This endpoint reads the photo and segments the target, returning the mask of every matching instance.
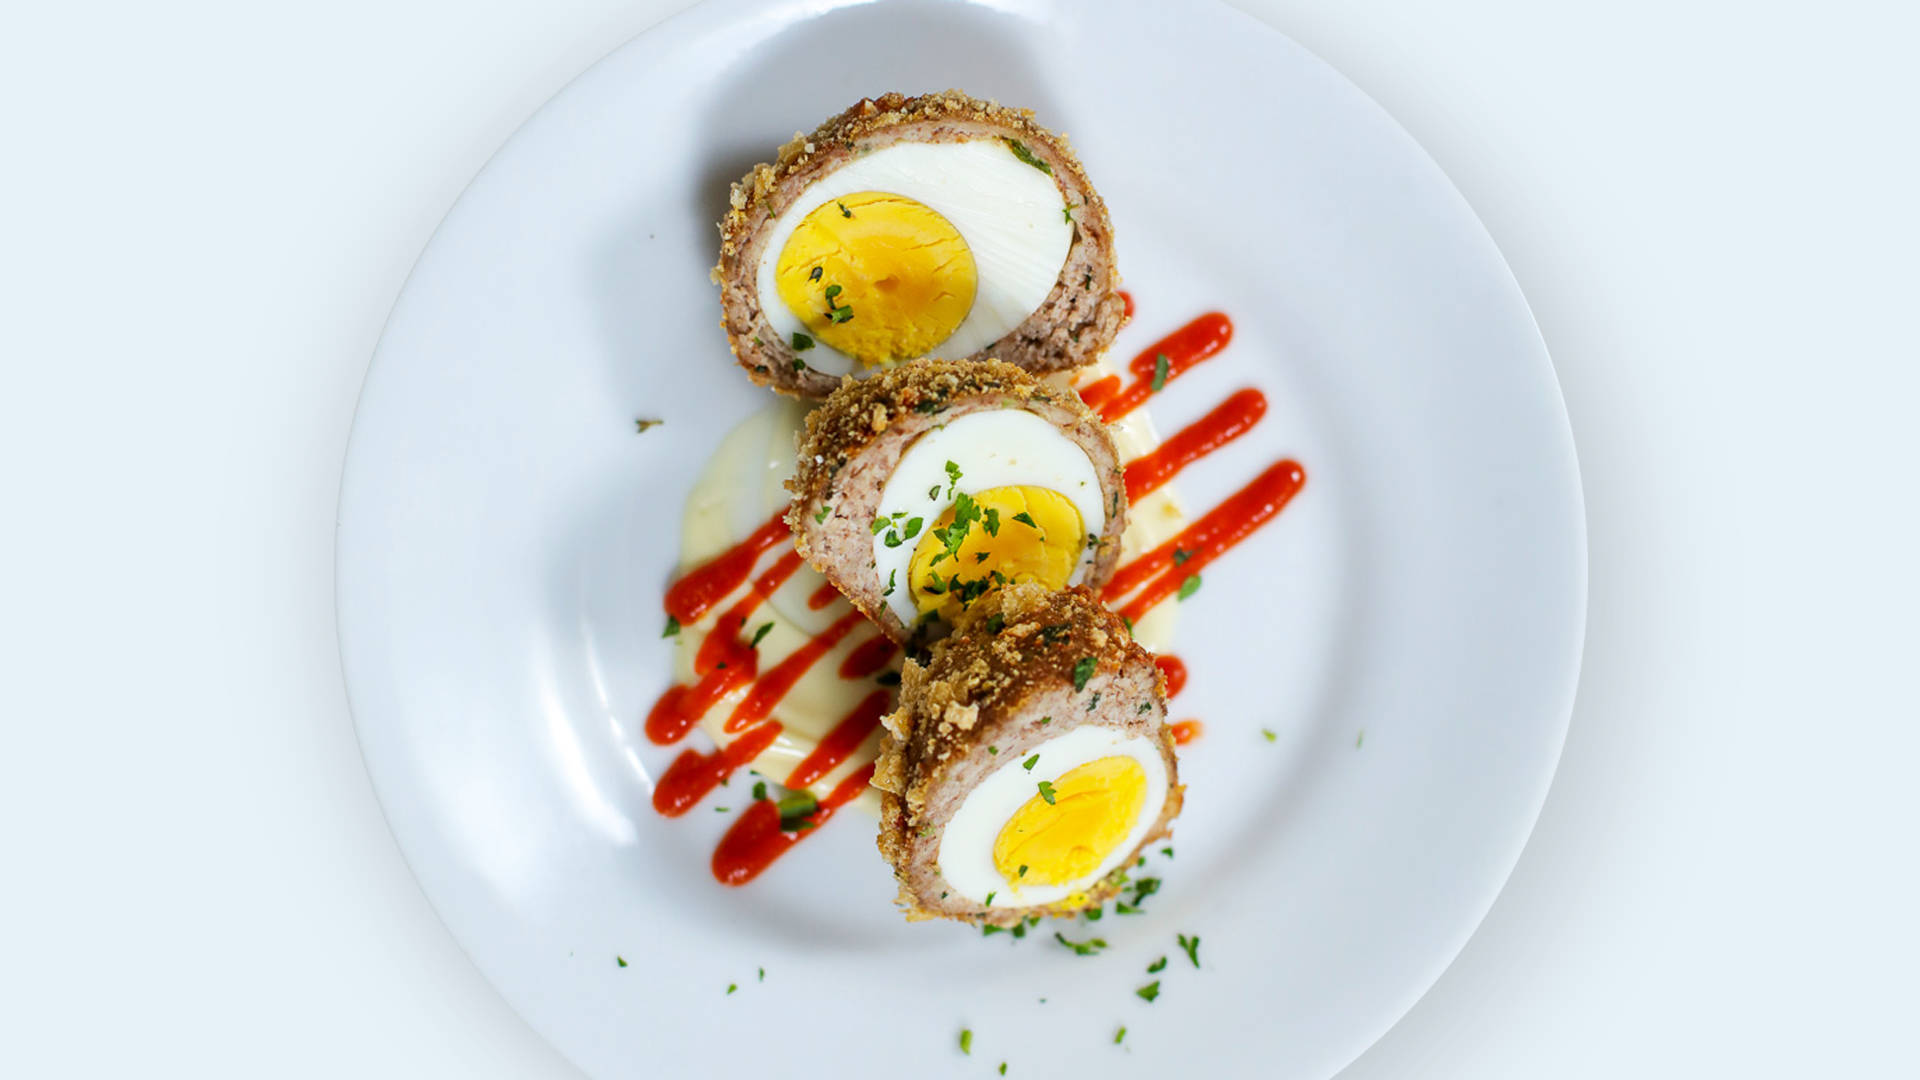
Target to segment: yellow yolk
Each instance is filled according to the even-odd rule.
[[[1065,885],[1091,874],[1129,834],[1146,798],[1146,772],[1134,758],[1125,755],[1100,758],[1068,771],[1052,784],[1053,803],[1036,794],[1008,820],[996,839],[992,855],[997,869],[1011,884]]]
[[[947,219],[920,202],[898,195],[867,191],[825,203],[805,216],[786,242],[775,269],[779,297],[815,338],[869,366],[926,355],[958,329],[973,305],[977,285],[975,261],[963,238]]]
[[[1034,582],[1054,591],[1066,587],[1083,547],[1082,519],[1072,500],[1051,489],[1029,486],[1010,486],[990,489],[968,499],[965,495],[922,535],[908,568],[911,594],[919,612],[937,611],[945,621],[955,622],[965,607],[991,588],[1006,582]],[[963,538],[953,535],[957,511],[969,507]]]

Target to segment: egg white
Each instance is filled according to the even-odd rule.
[[[1084,534],[1102,535],[1106,524],[1105,504],[1097,472],[1085,451],[1052,423],[1023,409],[1007,408],[966,414],[921,436],[906,449],[883,490],[878,514],[885,516],[904,511],[903,523],[918,516],[923,522],[919,534],[892,548],[885,545],[886,530],[873,537],[874,571],[881,589],[894,585],[884,601],[904,625],[912,626],[919,614],[910,592],[910,564],[916,547],[952,504],[946,463],[953,462],[962,472],[952,491],[973,496],[994,488],[1021,485],[1052,489],[1070,500],[1080,512]],[[1087,543],[1067,584],[1080,583],[1098,551]]]
[[[798,224],[818,206],[855,193],[874,191],[912,198],[939,213],[954,226],[972,253],[978,275],[974,305],[952,335],[928,354],[953,359],[969,355],[1006,335],[1037,310],[1057,282],[1072,242],[1073,226],[1063,214],[1063,196],[1051,176],[1019,160],[1003,140],[988,138],[946,143],[900,143],[859,156],[811,185],[773,222],[757,267],[756,286],[763,310],[783,342],[797,332],[812,334],[780,299],[775,273],[782,252]],[[864,375],[868,369],[853,358],[818,340],[799,357],[814,369],[832,375]]]
[[[1142,840],[1164,808],[1168,790],[1165,763],[1155,742],[1146,735],[1128,735],[1119,729],[1088,725],[1075,729],[1021,755],[1001,755],[1010,759],[976,786],[944,828],[936,863],[949,888],[970,900],[991,907],[1019,907],[1056,902],[1090,886],[1119,866]],[[1122,755],[1133,758],[1145,770],[1146,795],[1138,815],[1125,838],[1089,873],[1066,884],[1022,886],[1005,878],[994,864],[993,846],[1003,827],[1027,801],[1037,795],[1039,781],[1055,783],[1069,770],[1099,758]],[[1022,762],[1035,753],[1040,757],[1031,772],[1022,767]],[[993,894],[993,904],[986,905],[988,894]]]

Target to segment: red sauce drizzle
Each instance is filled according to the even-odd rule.
[[[1136,309],[1135,300],[1132,294],[1126,290],[1119,290],[1118,294],[1123,303],[1123,322],[1132,318]]]
[[[693,623],[747,580],[760,554],[791,536],[783,515],[776,515],[742,542],[691,572],[672,585],[666,594],[664,606],[682,625]]]
[[[1268,468],[1245,487],[1165,543],[1119,569],[1103,590],[1102,596],[1110,601],[1145,585],[1141,592],[1119,610],[1124,617],[1138,622],[1155,604],[1173,594],[1185,581],[1278,514],[1305,484],[1305,470],[1295,461],[1284,460]],[[1176,549],[1187,556],[1176,568],[1174,557]]]
[[[889,665],[899,648],[883,635],[877,635],[851,650],[843,660],[838,670],[840,677],[851,680],[865,678],[878,672]]]
[[[838,784],[808,819],[816,828],[790,833],[781,831],[778,809],[771,800],[756,801],[734,822],[717,847],[711,861],[711,871],[722,884],[737,886],[750,882],[782,855],[831,818],[836,810],[859,796],[869,785],[875,767],[867,765]]]
[[[723,726],[723,730],[729,734],[741,731],[767,718],[772,709],[822,656],[836,645],[854,629],[868,620],[856,610],[842,617],[825,630],[808,641],[755,681],[745,698],[738,704]]]
[[[1187,719],[1171,724],[1171,733],[1176,745],[1183,746],[1188,745],[1199,738],[1204,732],[1204,726],[1199,719]]]
[[[676,817],[684,814],[729,777],[735,770],[749,763],[773,743],[782,730],[781,724],[769,722],[758,726],[710,755],[689,749],[678,756],[661,777],[653,793],[652,802],[655,809],[665,816]]]
[[[754,680],[758,670],[758,652],[738,636],[757,607],[798,569],[801,559],[797,552],[788,551],[754,582],[745,596],[719,618],[713,631],[704,638],[693,663],[698,682],[692,686],[675,686],[668,689],[650,710],[645,728],[650,741],[667,746],[684,737],[703,715],[740,686]]]
[[[820,610],[827,606],[840,597],[840,593],[830,582],[822,586],[809,596],[807,604],[810,610]]]
[[[1188,669],[1183,660],[1173,655],[1160,655],[1154,659],[1165,679],[1167,696],[1172,699],[1183,690],[1188,680]]]
[[[1108,402],[1118,395],[1122,386],[1122,381],[1118,375],[1108,375],[1080,389],[1079,394],[1085,404],[1091,409],[1097,412]]]
[[[1220,352],[1231,340],[1233,333],[1232,321],[1223,313],[1213,312],[1199,317],[1137,355],[1128,365],[1135,381],[1123,391],[1104,401],[1097,410],[1104,421],[1113,422],[1144,404],[1156,391],[1152,384],[1157,358],[1163,354],[1168,360],[1168,370],[1163,388],[1189,370]]]
[[[1168,438],[1154,451],[1131,462],[1124,468],[1129,501],[1136,501],[1162,486],[1186,466],[1233,440],[1257,424],[1267,411],[1267,400],[1261,391],[1248,387],[1237,392],[1202,418]]]
[[[878,726],[881,719],[891,708],[892,695],[883,689],[872,693],[830,731],[813,751],[796,766],[785,782],[785,786],[794,789],[807,787],[823,778],[850,756]]]

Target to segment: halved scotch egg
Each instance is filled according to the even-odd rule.
[[[950,636],[933,645],[927,663],[906,662],[897,710],[882,721],[886,732],[873,783],[882,792],[879,846],[900,883],[898,902],[910,918],[944,917],[1009,926],[1033,915],[1065,915],[1098,906],[1118,892],[1122,874],[1146,846],[1166,836],[1183,803],[1161,674],[1150,653],[1135,643],[1122,621],[1085,588],[1051,592],[1037,585],[1013,585],[983,600]]]
[[[716,271],[732,353],[755,381],[801,397],[825,397],[848,375],[861,376],[916,357],[997,358],[1035,372],[1062,370],[1090,362],[1110,343],[1124,316],[1113,264],[1109,214],[1064,140],[1036,124],[1031,114],[949,92],[909,98],[895,93],[863,101],[782,148],[774,165],[758,165],[731,189],[731,208],[721,223],[721,256]]]
[[[1009,583],[1032,583],[1051,589],[1104,583],[1114,570],[1126,521],[1125,483],[1119,456],[1103,423],[1071,392],[1052,388],[1009,363],[920,360],[844,385],[808,415],[790,490],[795,494],[787,516],[800,552],[857,607],[897,641],[935,640],[985,595]]]

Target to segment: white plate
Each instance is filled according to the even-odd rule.
[[[396,305],[360,402],[339,508],[338,597],[344,665],[369,771],[409,861],[452,931],[519,1012],[592,1076],[754,1075],[819,1067],[836,1076],[1009,1074],[1155,1076],[1168,1065],[1205,1064],[1215,1074],[1325,1078],[1352,1059],[1408,1009],[1462,946],[1513,866],[1551,779],[1576,683],[1585,596],[1584,528],[1573,446],[1548,358],[1513,278],[1468,207],[1421,150],[1354,86],[1272,30],[1223,6],[1152,3],[853,4],[743,0],[705,5],[669,21],[600,62],[531,119],[483,170],[436,233]],[[1278,520],[1208,571],[1207,586],[1184,607],[1179,647],[1194,675],[1175,712],[1205,718],[1209,733],[1182,756],[1190,797],[1165,889],[1140,917],[1104,921],[1105,955],[1081,958],[1036,935],[1018,944],[951,925],[905,925],[864,819],[843,815],[746,889],[721,888],[705,871],[726,814],[656,817],[649,787],[670,756],[637,734],[669,671],[658,598],[675,565],[680,510],[694,471],[727,429],[767,400],[729,363],[708,279],[726,182],[783,140],[864,94],[954,86],[1030,107],[1073,140],[1114,212],[1122,271],[1140,306],[1119,354],[1213,307],[1238,321],[1230,350],[1155,400],[1162,431],[1188,420],[1240,385],[1264,388],[1273,410],[1255,431],[1182,476],[1187,503],[1202,510],[1280,456],[1305,463],[1309,486]],[[1173,953],[1157,1002],[1135,998],[1149,960]],[[1172,947],[1177,931],[1203,937],[1197,972]],[[636,436],[633,418],[658,415],[667,426]],[[961,1026],[976,1032],[971,1059],[954,1047]]]

